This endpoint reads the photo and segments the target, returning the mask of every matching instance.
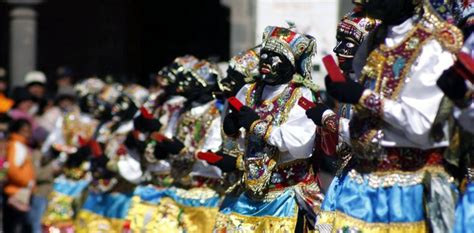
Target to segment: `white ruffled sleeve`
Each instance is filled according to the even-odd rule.
[[[281,161],[284,162],[299,159],[309,158],[312,154],[315,139],[316,127],[312,120],[307,117],[304,109],[296,103],[290,111],[286,122],[279,126],[272,126],[271,129],[270,135],[267,141],[270,145],[278,147],[282,158]],[[251,85],[247,84],[240,90],[236,96],[242,103],[246,104],[246,95]],[[308,88],[301,88],[301,95],[310,100],[313,99],[313,94]]]
[[[219,116],[214,119],[211,124],[206,135],[205,141],[200,149],[202,151],[208,151],[217,152],[220,148],[222,144],[221,125],[221,117]]]
[[[296,103],[295,104],[289,113],[288,120],[280,126],[274,126],[271,128],[271,132],[267,142],[271,145],[278,147],[281,152],[289,152],[289,156],[295,159],[307,158],[311,156],[313,149],[315,139],[316,127],[312,120],[307,117],[304,109]],[[312,92],[306,88],[301,88],[301,95],[309,100],[313,99]]]
[[[449,52],[444,50],[438,42],[433,40],[429,42],[423,47],[419,57],[412,67],[406,81],[407,82],[401,92],[398,101],[388,100],[384,100],[383,105],[383,120],[390,125],[384,131],[386,141],[390,143],[386,146],[390,146],[391,142],[400,142],[395,146],[415,146],[419,148],[429,148],[434,146],[430,136],[430,131],[438,112],[439,106],[444,95],[437,85],[436,82],[446,68],[447,69],[454,64],[454,56]]]

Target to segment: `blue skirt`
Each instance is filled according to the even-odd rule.
[[[456,223],[454,231],[456,233],[474,233],[474,183],[470,182],[467,186],[464,194],[457,206],[456,213]]]
[[[294,232],[296,227],[298,212],[298,208],[295,191],[292,189],[288,189],[272,200],[255,200],[248,196],[245,192],[236,197],[230,195],[226,197],[220,208],[217,220],[215,232]]]
[[[427,171],[419,171],[410,173],[397,171],[377,174],[361,174],[353,170],[344,176],[334,178],[323,202],[320,215],[318,217],[317,227],[321,230],[336,230],[345,229],[362,230],[365,232],[428,232],[426,221],[427,214],[425,210],[425,188],[422,183]],[[436,179],[443,181],[435,185],[432,192],[437,193],[439,186],[445,186],[444,183],[449,185],[440,191],[449,196],[452,190],[453,185],[443,182],[449,176],[443,172],[439,172]],[[433,209],[438,207],[434,199]]]

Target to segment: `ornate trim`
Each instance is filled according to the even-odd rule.
[[[467,172],[466,177],[467,177],[467,181],[471,183],[474,183],[474,168],[467,168]]]
[[[269,123],[263,120],[258,120],[254,122],[253,122],[250,128],[250,133],[255,135],[261,138],[264,138],[266,134],[268,129],[269,129]]]
[[[339,116],[333,112],[332,112],[328,114],[323,114],[322,121],[323,128],[327,130],[332,133],[338,133],[339,131]]]
[[[300,88],[295,83],[289,83],[289,85],[276,97],[271,100],[263,102],[260,106],[256,106],[255,102],[256,96],[256,84],[252,84],[249,89],[246,96],[247,105],[253,108],[259,115],[262,120],[255,122],[252,126],[247,138],[247,147],[253,147],[246,149],[244,160],[244,181],[247,188],[252,192],[255,197],[264,195],[267,190],[273,172],[279,159],[279,152],[277,147],[269,145],[266,140],[270,137],[272,126],[278,126],[285,122],[291,109],[294,105],[296,101],[300,96]]]
[[[464,37],[462,32],[460,29],[444,20],[436,11],[430,3],[425,2],[423,5],[423,19],[434,26],[435,30],[436,40],[440,42],[443,47],[452,53],[456,53],[462,48],[464,41]]]
[[[369,55],[366,66],[363,68],[361,82],[374,93],[366,93],[355,108],[356,113],[351,121],[351,137],[354,150],[365,157],[376,156],[380,153],[380,141],[384,133],[380,130],[383,123],[380,116],[383,116],[383,99],[388,99],[395,100],[399,98],[399,94],[407,81],[407,77],[423,46],[429,41],[436,38],[430,23],[422,18],[407,34],[403,40],[395,46],[389,47],[383,44]]]
[[[363,94],[359,101],[359,105],[370,111],[372,113],[377,116],[383,116],[383,100],[379,95],[372,91],[366,89],[363,93]]]
[[[427,232],[426,223],[425,221],[410,222],[402,223],[393,222],[387,223],[371,223],[355,218],[344,213],[339,211],[323,211],[318,217],[317,229],[323,230],[330,229],[334,232],[362,232],[367,233],[386,232],[395,233],[418,232]],[[325,232],[327,231],[320,231]]]
[[[294,211],[295,215],[291,217],[255,216],[248,216],[233,212],[229,214],[224,214],[220,211],[218,214],[215,227],[215,232],[294,232],[296,227],[298,212],[297,206],[295,206]]]
[[[413,172],[402,171],[398,170],[383,172],[376,172],[368,174],[362,174],[353,169],[349,171],[348,176],[357,183],[361,185],[367,181],[368,186],[375,188],[385,188],[395,186],[401,186],[401,187],[417,185],[422,183],[426,173],[430,173],[432,175],[440,177],[446,177],[451,183],[454,179],[449,175],[446,172],[443,167],[437,166],[428,166]]]

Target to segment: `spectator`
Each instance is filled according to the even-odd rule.
[[[9,128],[10,135],[7,145],[7,181],[3,190],[4,200],[8,200],[3,203],[3,224],[4,232],[10,232],[14,233],[19,232],[32,232],[31,224],[28,220],[28,212],[30,209],[29,201],[30,199],[31,191],[35,184],[35,173],[30,150],[27,144],[27,140],[31,135],[32,127],[28,120],[20,119],[12,122]]]
[[[40,99],[45,97],[46,93],[46,77],[44,73],[40,71],[31,71],[26,74],[25,79],[25,84],[27,89],[30,94],[36,98]]]
[[[72,111],[77,106],[75,101],[75,92],[73,88],[61,88],[55,98],[55,106],[51,107],[40,116],[36,117],[36,121],[40,127],[42,127],[45,131],[50,132],[54,129],[58,119],[64,115],[62,114]]]
[[[0,114],[0,186],[3,190],[3,185],[5,180],[6,174],[6,166],[5,159],[6,161],[7,143],[7,137],[8,125],[11,120],[6,114]]]
[[[25,79],[25,86],[30,95],[33,97],[34,101],[38,103],[38,108],[39,107],[38,111],[35,115],[41,115],[52,105],[52,101],[51,101],[46,88],[47,79],[44,73],[40,71],[31,71],[26,74]]]
[[[34,129],[36,126],[34,120],[34,116],[37,111],[38,107],[38,104],[34,102],[34,98],[26,89],[22,88],[16,88],[13,94],[13,98],[15,102],[12,109],[8,112],[8,115],[14,120],[23,119],[27,119]]]
[[[75,95],[76,95],[75,91],[73,87],[63,87],[58,90],[57,96],[56,94],[55,105],[63,112],[69,112],[73,110],[73,109],[76,105],[76,99]]]
[[[14,101],[11,99],[7,97],[8,87],[8,81],[6,78],[6,73],[4,69],[0,67],[0,114],[5,113],[14,105]]]
[[[72,70],[68,67],[64,66],[60,66],[56,71],[57,75],[56,83],[58,92],[65,88],[67,89],[69,88],[73,88],[74,83],[74,79]]]

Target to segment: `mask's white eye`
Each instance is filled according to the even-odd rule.
[[[347,48],[354,48],[355,46],[355,44],[351,42],[347,42],[346,45]]]
[[[272,58],[272,64],[275,65],[282,62],[280,58],[281,57],[275,56],[273,57]]]
[[[124,109],[128,109],[129,105],[128,102],[123,102],[121,105],[121,109],[126,110]]]
[[[267,59],[268,58],[268,54],[264,53],[262,54],[261,55],[261,59]]]

